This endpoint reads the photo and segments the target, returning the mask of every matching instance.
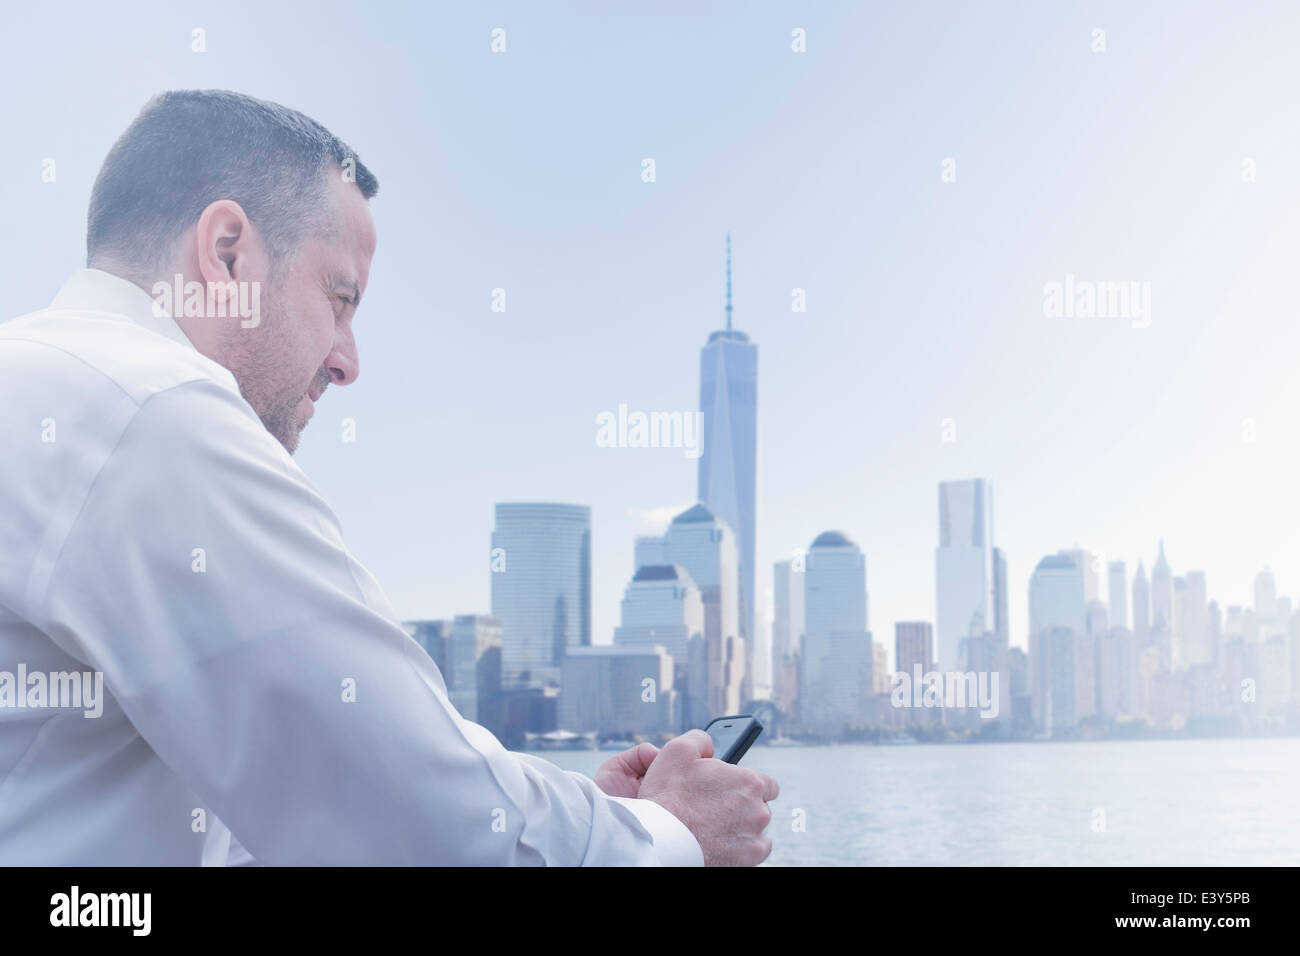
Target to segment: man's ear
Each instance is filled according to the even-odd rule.
[[[218,283],[259,280],[266,275],[267,259],[264,245],[241,206],[233,200],[219,200],[208,205],[200,215],[195,227],[196,254],[199,271],[206,283]]]

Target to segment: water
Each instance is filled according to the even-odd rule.
[[[776,777],[783,789],[773,808],[771,865],[1300,865],[1300,739],[1234,740],[1201,740],[1065,742],[969,745],[754,747],[742,763]],[[609,752],[562,752],[543,755],[564,768],[592,774]],[[805,832],[795,831],[796,811],[804,811]]]

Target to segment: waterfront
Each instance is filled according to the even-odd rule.
[[[1263,739],[1058,742],[971,745],[755,747],[742,763],[773,775],[783,787],[773,805],[771,865],[1295,865],[1300,863],[1300,739]],[[591,774],[609,752],[590,751],[543,754],[562,767]],[[804,812],[805,832],[793,829],[798,810]]]

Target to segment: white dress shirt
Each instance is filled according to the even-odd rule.
[[[142,288],[100,270],[74,274],[48,309],[0,324],[0,673],[103,672],[102,715],[71,707],[0,706],[0,865],[457,864],[701,864],[699,844],[676,816],[648,800],[607,797],[590,779],[529,755],[509,752],[487,730],[456,713],[435,663],[404,630],[378,584],[345,547],[337,519],[312,483],[245,402],[230,371],[201,355]]]

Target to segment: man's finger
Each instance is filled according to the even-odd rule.
[[[644,776],[650,765],[658,753],[658,749],[653,743],[644,742],[620,754],[620,759],[628,772],[638,777]]]

